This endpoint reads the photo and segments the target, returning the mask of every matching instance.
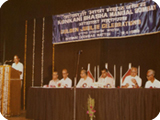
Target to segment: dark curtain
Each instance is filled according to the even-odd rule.
[[[45,17],[45,28],[44,35],[45,39],[44,46],[44,65],[43,72],[44,70],[43,76],[44,84],[48,84],[49,80],[51,80],[52,76],[52,40],[51,41],[52,28],[51,23],[52,25],[52,21],[51,17]],[[35,42],[35,58],[34,75],[34,86],[40,86],[41,84],[41,61],[42,43],[42,27],[43,21],[42,23],[42,18],[36,18],[36,25]],[[27,97],[27,92],[29,87],[32,86],[32,68],[33,50],[33,30],[34,20],[32,19],[33,20],[28,20],[28,32],[27,37],[28,35],[27,44],[27,53],[26,74],[26,99]]]
[[[26,117],[31,119],[33,118],[36,120],[72,120],[73,116],[73,90],[69,89],[46,89],[40,88],[40,89],[35,88],[31,88],[30,90],[29,88],[28,96],[27,113]]]
[[[157,116],[160,110],[160,94],[159,89],[104,89],[86,89],[82,88],[84,89],[77,89],[76,92],[76,120],[89,120],[89,117],[87,113],[88,108],[87,107],[87,100],[89,96],[90,95],[95,101],[95,109],[96,111],[94,120],[151,120]],[[73,107],[74,101],[73,97],[74,92],[73,89],[65,88],[67,89],[53,88],[30,88],[28,94],[27,114],[26,117],[30,119],[41,120],[72,120],[73,118]]]
[[[78,90],[77,91],[77,120],[86,119],[84,120],[89,120],[87,113],[86,115],[87,107],[87,99],[90,94],[93,99],[95,99],[95,110],[97,111],[95,114],[96,117],[95,120],[121,120],[150,120],[157,116],[159,112],[160,108],[159,100],[160,100],[159,90],[157,89],[150,89],[152,90],[146,89],[97,89],[80,89]]]

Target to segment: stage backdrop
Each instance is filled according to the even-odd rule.
[[[107,37],[111,38],[116,37],[135,36],[139,34],[145,34],[160,31],[160,10],[158,5],[152,1],[147,1],[142,0],[138,1],[129,3],[123,3],[110,6],[100,7],[97,8],[84,10],[76,12],[72,12],[59,15],[52,16],[53,20],[53,30],[52,34],[53,34],[52,42],[54,43],[65,42],[82,40],[91,39],[107,38]]]

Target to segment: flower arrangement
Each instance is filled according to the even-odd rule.
[[[89,115],[90,119],[90,120],[94,120],[92,119],[96,116],[93,114],[97,111],[94,109],[95,104],[95,100],[91,98],[90,94],[88,100],[88,109],[87,114]]]

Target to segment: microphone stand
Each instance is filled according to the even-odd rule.
[[[80,58],[80,56],[82,52],[82,50],[79,50],[78,55],[77,63],[76,72],[76,76],[74,80],[74,111],[72,112],[74,112],[73,116],[73,120],[76,120],[76,86],[78,75],[78,70]]]

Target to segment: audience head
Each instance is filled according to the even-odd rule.
[[[52,75],[53,76],[53,80],[57,80],[58,78],[58,72],[56,71],[54,71]]]
[[[82,69],[80,75],[81,77],[82,78],[86,78],[87,76],[87,71],[83,69],[83,71]]]
[[[103,75],[100,75],[104,78],[106,78],[108,74],[108,69],[104,68],[101,70],[101,74]]]
[[[153,81],[155,78],[154,79],[155,73],[155,71],[151,69],[150,68],[147,72],[147,78],[149,81]]]
[[[62,71],[62,75],[65,80],[68,76],[68,72],[67,69],[63,69]]]
[[[137,76],[137,74],[138,72],[136,67],[132,67],[131,70],[131,76],[133,77]]]

